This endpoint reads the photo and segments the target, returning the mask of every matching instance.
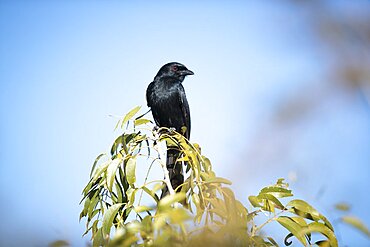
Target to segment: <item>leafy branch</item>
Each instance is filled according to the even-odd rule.
[[[314,242],[319,245],[338,246],[333,227],[325,217],[305,201],[297,199],[283,202],[294,195],[282,178],[276,184],[263,188],[258,195],[249,197],[251,212],[235,197],[234,192],[227,186],[232,183],[224,178],[216,176],[209,159],[203,155],[198,144],[192,143],[174,130],[165,128],[155,129],[150,120],[141,117],[134,119],[141,107],[136,107],[118,121],[116,128],[120,128],[122,132],[115,140],[110,150],[110,154],[100,154],[93,163],[89,181],[83,190],[83,208],[79,219],[86,218],[86,234],[91,233],[93,246],[203,246],[207,244],[211,246],[278,246],[277,242],[271,237],[263,235],[262,230],[267,225],[276,222],[289,232],[284,241],[287,246],[293,242],[288,240],[293,236],[304,246],[312,245],[314,237],[312,233],[316,232],[325,239]],[[166,165],[166,149],[177,149],[182,153],[178,161],[182,161],[185,166],[185,180],[177,194],[171,186]],[[147,181],[156,165],[162,169],[164,179],[159,178]],[[160,200],[158,194],[165,185],[169,188],[169,194]],[[147,169],[145,180],[139,181],[136,176],[139,166],[140,172]],[[260,226],[255,225],[257,217],[268,217]],[[136,196],[139,191],[141,196]]]

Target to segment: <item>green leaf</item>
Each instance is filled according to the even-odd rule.
[[[110,230],[113,224],[114,219],[116,216],[123,203],[117,203],[119,204],[115,204],[108,208],[104,215],[102,223],[102,230],[103,236],[109,236],[110,234]]]
[[[164,187],[163,183],[156,183],[153,187],[151,191],[155,192],[162,189]]]
[[[297,199],[290,201],[287,205],[287,207],[290,206],[293,208],[295,213],[300,216],[311,220],[318,221],[321,219],[320,214],[319,212],[306,202],[302,200]]]
[[[136,173],[135,175],[136,169],[136,157],[133,157],[128,159],[125,168],[127,181],[129,184],[129,185],[133,186],[136,181]]]
[[[209,211],[217,214],[217,215],[226,219],[228,216],[228,211],[227,209],[224,201],[218,198],[210,198],[206,200],[209,201],[211,203],[212,207]]]
[[[148,207],[148,206],[143,205],[141,206],[134,207],[134,209],[136,213],[140,213],[145,211],[149,211],[153,209],[152,207]]]
[[[115,126],[114,131],[117,129],[121,121],[121,120],[120,118],[117,122],[117,124]]]
[[[68,242],[64,240],[58,240],[53,242],[48,245],[50,247],[63,247],[70,246],[69,242]]]
[[[104,236],[103,235],[102,228],[99,228],[95,234],[93,236],[93,247],[95,247],[104,246],[106,241],[105,240]]]
[[[243,205],[240,201],[236,200],[236,205],[238,212],[244,216],[245,217],[247,216],[248,212],[247,208]]]
[[[142,186],[142,190],[144,191],[149,195],[157,202],[159,201],[159,199],[157,195],[155,194],[155,190],[153,190],[155,189],[151,190],[144,186],[143,188]]]
[[[331,247],[330,244],[330,242],[325,240],[323,240],[315,242],[316,245],[320,247]]]
[[[155,230],[159,230],[164,226],[166,225],[166,214],[158,214],[154,219],[153,227]]]
[[[107,169],[107,183],[108,189],[111,193],[112,191],[113,183],[115,179],[117,169],[120,164],[121,164],[122,160],[123,159],[117,158],[110,163]]]
[[[141,118],[140,119],[136,119],[134,122],[134,125],[137,126],[151,122],[150,120]]]
[[[290,201],[287,205],[287,207],[290,206],[293,208],[293,213],[297,214],[298,215],[307,219],[313,220],[317,222],[320,220],[324,221],[325,225],[327,225],[333,232],[333,227],[329,221],[308,203],[302,200],[297,199]]]
[[[267,238],[273,246],[279,247],[279,246],[275,240],[271,237],[267,237]]]
[[[88,214],[87,212],[88,217],[88,221],[92,219],[94,215],[93,213],[99,201],[99,196],[97,196],[98,194],[97,192],[96,195],[93,197],[88,209]]]
[[[212,166],[210,161],[207,157],[203,156],[202,157],[204,161],[203,165],[205,172],[210,172],[212,170]]]
[[[258,197],[254,196],[249,196],[248,198],[253,207],[262,207],[262,204],[261,206],[260,201]]]
[[[185,199],[186,197],[185,193],[181,192],[165,196],[164,198],[159,201],[158,207],[160,210],[171,206],[173,203],[181,201]]]
[[[277,198],[290,197],[294,195],[291,192],[291,190],[275,186],[269,186],[271,187],[266,187],[261,190],[260,193],[261,194],[270,194]]]
[[[208,179],[205,183],[221,183],[231,185],[232,183],[232,182],[224,178],[220,177],[216,177]]]
[[[350,209],[350,205],[346,203],[337,203],[335,206],[336,209],[342,211],[349,211]]]
[[[84,217],[87,215],[88,209],[90,205],[91,201],[89,197],[88,196],[85,200],[84,205],[84,207],[80,215],[80,218],[78,219],[82,220],[80,219]]]
[[[250,242],[254,243],[250,246],[266,247],[270,245],[267,245],[263,238],[263,237],[256,235],[252,237],[251,239],[252,241]]]
[[[122,168],[117,169],[119,170],[119,174],[121,185],[122,183],[123,191],[127,192],[126,191],[128,190],[129,186],[128,182],[127,181],[126,176],[125,176]]]
[[[136,220],[132,220],[134,221],[129,222],[126,226],[127,231],[133,234],[135,234],[139,233],[141,228],[141,224]]]
[[[198,210],[202,208],[200,200],[199,195],[195,193],[193,193],[191,194],[192,202],[193,202],[197,209]]]
[[[352,226],[363,233],[369,237],[370,237],[370,232],[368,228],[365,225],[359,218],[352,216],[343,216],[342,218],[341,216],[341,221],[347,224]]]
[[[114,183],[117,193],[118,201],[116,202],[122,203],[127,201],[124,201],[124,191],[123,191],[121,186],[119,182],[118,181],[117,177],[115,177],[116,183]]]
[[[112,145],[111,150],[111,155],[114,155],[116,153],[117,149],[117,146],[118,148],[119,144],[122,144],[123,136],[124,135],[120,135],[120,136],[116,138],[116,139]]]
[[[286,179],[282,178],[279,178],[276,183],[276,186],[283,188],[288,188],[289,186],[289,184],[283,181]]]
[[[199,208],[199,211],[197,208],[197,212],[193,220],[196,224],[200,224],[200,223],[202,220],[204,212],[203,209]]]
[[[141,223],[142,223],[142,227],[145,232],[151,232],[152,230],[152,223],[153,217],[149,215],[148,215],[146,216],[145,216]]]
[[[92,175],[97,164],[100,158],[106,155],[105,153],[102,153],[99,155],[98,156],[95,160],[92,167],[90,174],[90,177],[92,177]]]
[[[182,157],[177,159],[177,162],[188,162],[189,161],[189,157],[185,155]]]
[[[168,216],[172,224],[180,224],[192,218],[189,214],[188,211],[183,208],[175,208],[167,213]]]
[[[82,237],[84,237],[87,233],[88,235],[88,233],[91,229],[93,235],[95,233],[93,227],[94,229],[95,223],[96,222],[99,220],[95,220],[93,224],[91,224],[93,225],[86,229],[87,230],[83,233]]]
[[[281,216],[277,218],[277,222],[281,224],[284,227],[291,233],[305,246],[307,245],[307,243],[303,233],[302,232],[302,227],[297,223],[289,217],[285,216]]]
[[[260,194],[256,197],[258,197],[258,199],[262,200],[262,199],[270,201],[274,204],[275,207],[281,210],[285,209],[284,208],[283,204],[274,196],[271,194]]]
[[[109,165],[112,161],[113,160],[109,160],[105,162],[96,168],[93,174],[93,176],[91,180],[92,180],[92,182],[97,180],[100,176],[101,174],[105,172]]]
[[[307,223],[304,218],[300,217],[289,217],[301,226],[304,227],[308,226],[307,225]]]
[[[127,191],[126,193],[127,195],[128,202],[127,206],[131,206],[133,205],[135,201],[135,197],[136,193],[138,190],[138,189],[130,187]]]
[[[96,234],[98,230],[98,226],[99,220],[95,220],[92,226],[92,236],[96,236],[94,235]]]
[[[328,226],[321,223],[316,222],[312,222],[305,228],[301,231],[305,234],[316,232],[320,233],[327,237],[329,241],[331,247],[337,247],[338,245],[338,243],[336,237],[334,233]]]
[[[134,108],[128,113],[127,113],[123,119],[121,126],[122,129],[123,127],[136,113],[140,110],[141,106],[138,106]]]

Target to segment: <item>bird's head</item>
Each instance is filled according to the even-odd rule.
[[[183,64],[175,62],[170,62],[172,63],[168,63],[161,67],[155,78],[170,77],[171,77],[181,82],[184,80],[185,76],[190,75],[194,75],[194,73],[190,70],[186,68]]]

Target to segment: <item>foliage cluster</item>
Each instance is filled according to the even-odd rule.
[[[250,196],[248,208],[236,199],[227,179],[216,176],[209,159],[203,155],[198,144],[192,143],[174,130],[165,128],[155,129],[149,120],[141,117],[134,118],[141,108],[137,106],[118,122],[116,128],[120,127],[122,134],[117,137],[112,146],[110,154],[102,154],[97,157],[93,165],[89,182],[83,190],[83,209],[79,218],[86,218],[86,234],[91,232],[93,246],[270,246],[278,246],[282,239],[276,240],[264,234],[263,230],[266,225],[276,222],[288,231],[284,241],[285,245],[290,245],[295,240],[305,246],[316,244],[320,246],[339,246],[332,225],[325,217],[304,200],[289,199],[294,195],[282,178],[273,185],[265,187],[255,196]],[[165,184],[169,185],[165,154],[168,148],[175,148],[181,151],[182,155],[180,159],[186,167],[186,179],[179,192],[175,193],[171,189],[169,195],[160,200],[158,195]],[[162,168],[165,179],[147,181],[154,165]],[[140,182],[137,178],[137,173],[147,170],[147,177]],[[146,167],[142,168],[139,161],[142,156],[144,161]]]

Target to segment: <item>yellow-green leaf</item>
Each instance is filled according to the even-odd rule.
[[[163,209],[172,205],[173,203],[181,201],[185,199],[186,197],[185,193],[181,192],[166,196],[162,199],[161,199],[158,205],[159,209]]]
[[[148,211],[152,210],[152,208],[144,205],[140,206],[138,206],[134,208],[135,212],[138,213],[146,211]]]
[[[258,197],[254,196],[249,196],[248,198],[253,207],[261,207],[262,205],[260,203],[260,199],[259,201]]]
[[[141,119],[137,119],[134,121],[134,125],[137,126],[148,123],[151,121],[147,119],[139,118]]]
[[[370,237],[370,232],[368,228],[366,226],[359,218],[352,216],[343,216],[342,218],[341,216],[341,221],[352,226],[363,233],[369,237]]]
[[[104,237],[103,235],[102,228],[99,228],[93,236],[93,247],[95,247],[104,246],[106,242]]]
[[[166,214],[158,214],[158,216],[157,214],[155,218],[154,216],[154,220],[153,227],[156,230],[162,229],[161,228],[166,225]]]
[[[49,244],[48,246],[51,247],[65,247],[70,246],[69,242],[68,242],[64,240],[59,240],[55,241]]]
[[[274,196],[271,194],[260,194],[256,197],[258,197],[258,199],[263,200],[261,199],[267,200],[272,202],[276,208],[283,210],[284,208],[284,207],[280,201]]]
[[[110,163],[107,169],[107,183],[108,189],[111,193],[112,191],[113,183],[115,179],[117,169],[120,164],[122,160],[120,158],[116,158]]]
[[[308,203],[302,200],[297,199],[290,201],[287,205],[287,207],[290,206],[294,209],[293,210],[292,212],[302,217],[313,220],[317,222],[321,219],[333,232],[333,227],[329,221],[326,217],[322,215]]]
[[[270,194],[277,198],[288,197],[294,196],[292,195],[291,190],[280,187],[274,186],[264,187],[260,192],[260,194]]]
[[[320,233],[327,237],[331,247],[337,247],[338,245],[338,243],[335,235],[333,231],[326,225],[322,223],[316,222],[312,222],[305,228],[301,231],[305,234],[316,232]]]
[[[140,110],[141,106],[138,106],[134,108],[128,113],[127,113],[123,119],[121,126],[122,129],[123,127],[136,113]]]
[[[311,219],[310,215],[311,217],[312,215],[312,220],[313,220],[317,221],[321,219],[320,214],[319,212],[306,202],[302,200],[296,199],[297,200],[293,200],[288,203],[287,206],[290,206],[297,209],[302,212],[306,214],[309,214],[309,216],[301,215],[298,213],[299,216],[305,217],[309,219]]]
[[[202,157],[204,161],[203,166],[204,166],[204,170],[207,172],[211,171],[212,170],[212,166],[210,161],[207,157],[203,156]]]
[[[159,201],[159,199],[154,190],[151,190],[144,186],[143,188],[142,186],[142,190],[144,191],[149,195],[157,202]]]
[[[134,156],[133,158],[129,158],[126,164],[126,175],[127,181],[132,187],[136,180],[136,159]]]
[[[163,183],[157,183],[153,186],[152,191],[155,192],[163,188],[164,184],[163,186]]]
[[[304,218],[300,217],[289,217],[301,226],[303,227],[307,226],[307,223]]]
[[[331,247],[330,244],[330,242],[325,240],[323,240],[315,242],[316,245],[320,247]]]
[[[97,167],[94,172],[91,181],[95,181],[99,178],[101,174],[105,172],[109,165],[112,161],[113,160],[109,160],[105,162]]]
[[[108,208],[104,215],[102,223],[102,230],[103,236],[109,236],[111,227],[112,227],[113,223],[113,221],[118,211],[121,207],[124,204],[122,203],[117,203],[119,204],[115,204]]]
[[[221,183],[231,185],[232,183],[232,182],[224,178],[220,177],[213,177],[215,178],[211,178],[206,181],[206,183]]]
[[[267,237],[267,238],[273,246],[279,247],[279,246],[275,240],[271,237]]]
[[[303,231],[302,233],[303,228],[301,226],[289,217],[285,216],[281,216],[277,218],[277,222],[278,222],[290,232],[305,246],[307,245],[306,239],[305,239]]]
[[[350,205],[346,203],[337,203],[335,206],[336,209],[342,211],[349,211],[350,209]]]
[[[138,189],[130,187],[129,188],[126,192],[128,201],[128,202],[127,206],[131,206],[133,205],[135,201],[135,197],[136,193],[138,190]]]
[[[94,162],[90,173],[90,177],[92,177],[92,175],[97,164],[100,158],[106,155],[105,153],[100,153],[102,154],[98,155]]]
[[[192,218],[190,216],[188,212],[188,211],[183,208],[175,208],[167,213],[168,216],[172,224],[179,224],[184,222]]]

